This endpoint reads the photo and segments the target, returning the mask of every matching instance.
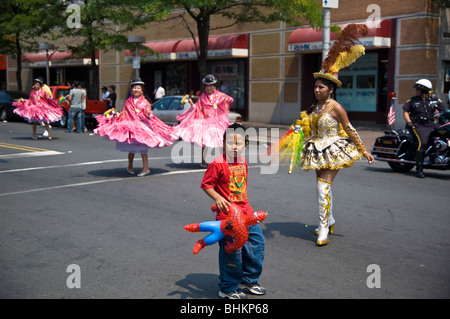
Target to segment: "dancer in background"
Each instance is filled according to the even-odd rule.
[[[130,82],[131,92],[131,96],[127,99],[121,112],[117,113],[113,108],[104,113],[107,115],[98,115],[96,118],[98,122],[98,126],[94,131],[95,134],[107,137],[111,140],[116,141],[116,149],[121,151],[128,152],[128,163],[127,172],[132,175],[136,174],[132,163],[137,152],[141,154],[143,166],[142,170],[137,176],[142,176],[149,175],[150,171],[148,163],[148,148],[161,147],[171,145],[176,138],[173,134],[173,128],[165,124],[152,114],[151,105],[144,96],[144,83],[140,78],[136,77]]]
[[[205,147],[214,148],[223,147],[223,135],[226,129],[230,124],[228,117],[229,110],[235,100],[226,94],[216,90],[215,84],[217,83],[217,79],[211,74],[207,74],[202,82],[205,86],[205,90],[198,100],[195,104],[189,98],[192,107],[177,117],[180,122],[175,128],[175,133],[183,140],[187,142],[194,143],[202,147],[202,160],[201,167],[207,167],[204,155]]]
[[[33,139],[37,140],[36,132],[38,123],[43,122],[44,125],[48,134],[48,139],[51,140],[50,128],[49,123],[59,120],[63,115],[63,110],[58,104],[56,100],[52,99],[43,88],[43,78],[36,78],[33,83],[33,87],[29,99],[13,103],[13,106],[15,106],[14,113],[33,123]]]

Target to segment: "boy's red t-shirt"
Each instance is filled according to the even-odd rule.
[[[249,204],[247,196],[248,167],[244,157],[241,156],[235,163],[227,163],[225,153],[216,158],[209,164],[201,184],[201,188],[204,189],[212,188],[219,194],[230,202],[232,202],[239,206],[242,211],[245,215],[253,215],[254,211]],[[217,214],[216,220],[222,220],[226,218],[226,214],[221,212]]]

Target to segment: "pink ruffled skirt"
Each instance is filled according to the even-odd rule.
[[[16,114],[22,117],[26,120],[32,122],[46,122],[50,123],[59,120],[63,115],[63,111],[61,107],[57,106],[56,101],[54,106],[43,103],[36,104],[26,103],[29,101],[23,101],[19,102],[14,102],[13,105],[17,107],[12,111]]]
[[[121,143],[130,144],[129,147],[139,146],[135,151],[140,151],[146,147],[149,148],[170,146],[177,137],[173,134],[173,128],[167,125],[154,116],[153,115],[144,122],[143,120],[120,120],[118,121],[114,118],[107,118],[103,115],[98,115],[96,119],[98,123],[98,127],[94,131],[94,133],[108,138],[113,141]],[[118,146],[118,150],[129,151],[125,146]]]
[[[223,136],[230,123],[227,112],[220,115],[213,115],[206,118],[200,117],[196,117],[196,112],[192,112],[184,117],[181,123],[174,127],[175,134],[184,141],[196,144],[203,147],[215,148],[223,146]]]

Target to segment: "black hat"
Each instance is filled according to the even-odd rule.
[[[41,84],[45,83],[44,82],[43,78],[42,77],[38,77],[34,79],[33,84],[35,82],[39,82]]]
[[[217,79],[211,74],[207,74],[203,80],[202,82],[205,84],[209,84],[211,85],[217,83]]]
[[[137,84],[141,85],[145,85],[145,84],[141,79],[140,77],[136,77],[132,79],[130,85],[130,86],[139,85]]]

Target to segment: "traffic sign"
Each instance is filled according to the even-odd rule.
[[[322,3],[323,8],[338,8],[339,4],[339,0],[323,0]]]

